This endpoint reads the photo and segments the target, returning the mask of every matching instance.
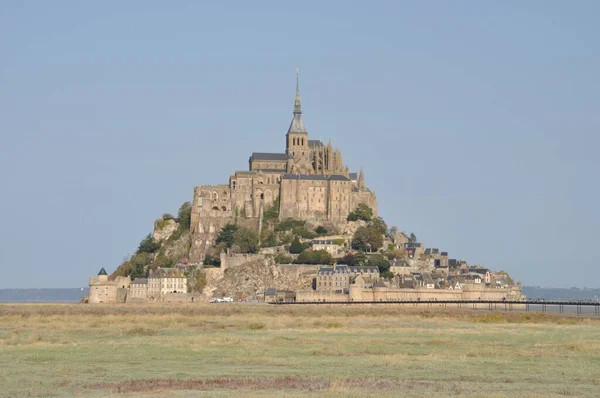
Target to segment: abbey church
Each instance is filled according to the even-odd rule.
[[[375,194],[367,188],[362,169],[358,172],[352,172],[344,165],[341,151],[333,148],[331,141],[326,145],[319,140],[310,140],[302,116],[298,79],[297,77],[293,118],[287,132],[285,152],[279,153],[253,152],[249,159],[249,171],[236,171],[229,179],[229,184],[195,187],[191,217],[192,247],[190,253],[190,259],[202,260],[206,249],[213,244],[220,229],[227,223],[243,221],[251,224],[260,225],[263,212],[275,205],[279,205],[279,219],[291,218],[335,225],[345,223],[349,212],[355,209],[359,203],[366,203],[377,215],[377,204]]]

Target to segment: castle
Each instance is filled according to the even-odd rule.
[[[208,248],[212,246],[220,229],[228,223],[241,222],[260,229],[263,212],[273,206],[279,206],[279,219],[290,218],[338,225],[346,222],[347,216],[360,203],[367,204],[377,215],[377,203],[375,194],[366,187],[363,169],[358,173],[351,173],[348,167],[344,165],[341,150],[333,148],[330,140],[326,146],[321,140],[310,140],[302,116],[298,75],[297,73],[295,101],[292,120],[286,135],[286,150],[282,153],[253,152],[249,159],[249,170],[236,172],[230,176],[228,184],[208,186],[196,186],[194,190],[191,218],[192,243],[190,253],[190,260],[202,260]]]

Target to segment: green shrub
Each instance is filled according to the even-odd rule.
[[[160,244],[154,241],[154,239],[151,234],[148,234],[140,243],[137,250],[137,253],[153,253],[157,251],[160,247]]]
[[[328,230],[324,227],[320,225],[315,229],[315,233],[320,236],[323,236],[327,234],[328,232]]]
[[[184,202],[178,211],[178,221],[182,229],[187,230],[190,228],[191,222],[191,203],[189,202]]]
[[[318,250],[314,251],[310,250],[306,250],[299,254],[298,258],[293,262],[300,264],[333,264],[333,259],[330,253],[324,250]]]
[[[240,228],[233,234],[233,246],[235,246],[240,253],[257,253],[259,248],[259,241],[257,233],[249,229],[245,228]]]
[[[289,252],[293,254],[297,254],[301,253],[304,249],[304,248],[300,241],[299,242],[299,238],[296,236],[290,245]]]
[[[293,260],[293,258],[284,254],[278,253],[280,254],[278,254],[274,256],[274,260],[276,264],[291,264]]]

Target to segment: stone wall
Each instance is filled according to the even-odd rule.
[[[339,294],[323,291],[301,291],[297,292],[296,301],[386,301],[390,300],[413,301],[431,301],[435,300],[442,301],[481,300],[501,300],[514,301],[523,298],[518,288],[498,289],[494,289],[482,287],[475,287],[462,290],[436,289],[403,289],[375,288],[364,288],[354,285],[350,285],[349,294]]]

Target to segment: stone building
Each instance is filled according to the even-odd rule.
[[[357,266],[335,265],[331,267],[322,267],[317,271],[316,282],[316,291],[325,291],[339,293],[348,293],[349,286],[358,276],[362,280],[371,283],[376,282],[379,278],[379,271],[377,267],[373,266]]]
[[[333,147],[330,140],[326,146],[322,141],[310,139],[302,117],[301,105],[297,78],[296,94],[292,121],[285,136],[285,152],[277,153],[254,152],[249,157],[249,171],[237,171],[230,176],[228,184],[195,187],[191,217],[192,246],[190,252],[191,261],[202,260],[206,251],[214,242],[218,233],[223,226],[236,220],[243,225],[259,227],[263,212],[274,205],[279,206],[279,219],[291,218],[339,224],[345,222],[349,212],[355,209],[359,203],[366,203],[377,215],[377,201],[374,193],[367,188],[363,170],[358,173],[351,173],[344,163],[341,151]]]
[[[102,268],[97,275],[90,278],[89,283],[89,294],[88,303],[121,303],[125,302],[128,290],[131,280],[129,277],[117,277],[113,280],[109,280],[106,272],[104,268]]]
[[[311,241],[311,246],[312,250],[324,250],[331,254],[331,255],[335,257],[339,255],[343,250],[342,244],[338,241],[331,239],[315,239]]]
[[[167,293],[187,293],[187,278],[181,270],[176,268],[160,268],[160,267],[155,270],[150,272],[147,282],[147,298],[152,301],[161,300]]]
[[[133,298],[148,299],[148,279],[144,278],[137,278],[131,282],[129,289],[129,293],[128,298]]]

